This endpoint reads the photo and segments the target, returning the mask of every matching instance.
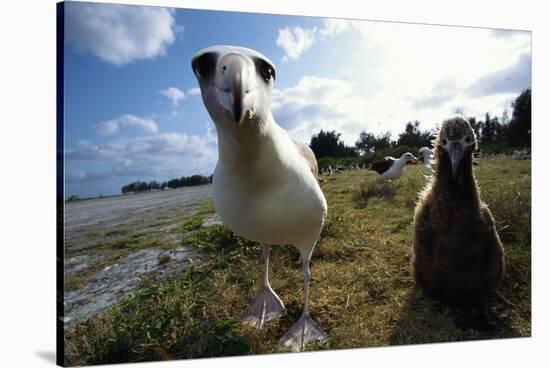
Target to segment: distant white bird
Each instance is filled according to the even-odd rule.
[[[530,158],[530,156],[527,150],[516,150],[515,152],[514,150],[513,158],[517,160],[521,160],[523,159]]]
[[[432,170],[433,152],[427,147],[420,147],[418,154],[419,152],[418,160],[423,162],[425,167],[431,172]]]
[[[378,160],[373,163],[370,170],[373,170],[380,174],[383,179],[388,180],[393,180],[398,178],[402,175],[403,169],[406,163],[411,162],[413,163],[417,161],[415,157],[411,153],[407,152],[398,159],[389,156]]]
[[[314,154],[305,144],[294,141],[275,121],[270,108],[271,92],[276,74],[274,64],[262,54],[248,48],[229,46],[213,46],[200,51],[193,57],[192,67],[199,83],[204,104],[215,124],[217,130],[219,153],[213,179],[213,191],[214,203],[223,222],[233,231],[244,238],[264,244],[263,253],[265,264],[263,286],[251,305],[245,320],[261,328],[267,320],[283,315],[284,305],[269,284],[268,275],[270,245],[292,244],[298,248],[303,262],[304,296],[304,308],[301,316],[280,341],[283,346],[298,350],[303,349],[305,344],[315,341],[325,341],[328,337],[310,317],[308,307],[310,274],[309,265],[311,256],[327,213],[327,204],[317,179],[318,168]]]

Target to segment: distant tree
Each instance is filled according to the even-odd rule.
[[[485,117],[485,121],[481,123],[481,138],[480,140],[482,144],[508,145],[509,136],[508,132],[509,124],[502,124],[497,116],[491,117],[489,113],[486,113]]]
[[[199,175],[194,175],[186,179],[188,184],[188,186],[192,186],[208,184],[209,183],[209,179],[206,177]]]
[[[409,122],[406,124],[405,131],[398,136],[397,144],[400,146],[417,147],[429,146],[433,137],[433,133],[429,131],[422,131],[419,129],[420,123],[418,120],[413,122]]]
[[[354,157],[358,156],[358,155],[354,147],[352,146],[346,146],[342,141],[339,152],[340,156],[338,157]]]
[[[191,177],[182,176],[179,180],[180,187],[182,187],[189,186],[191,182]]]
[[[496,132],[496,127],[493,120],[488,112],[485,115],[485,120],[483,124],[481,141],[486,144],[490,144],[495,142]]]
[[[316,158],[329,157],[349,157],[358,156],[354,148],[346,146],[343,141],[340,140],[341,134],[334,131],[326,131],[321,130],[317,135],[312,136],[309,147],[314,151]]]
[[[362,131],[359,136],[359,138],[355,145],[356,150],[360,153],[363,154],[383,149],[391,148],[393,145],[391,138],[391,133],[387,132],[374,137],[374,133],[369,133],[365,131]]]
[[[123,186],[121,190],[123,194],[135,192],[140,192],[156,190],[170,188],[172,189],[181,187],[198,185],[207,184],[211,182],[211,178],[199,175],[194,175],[189,177],[183,176],[180,179],[176,178],[166,181],[165,181],[160,184],[155,180],[147,182],[137,181]]]
[[[492,123],[495,128],[495,133],[494,142],[499,145],[507,145],[508,141],[508,130],[509,126],[501,123],[498,118],[499,117],[494,116],[492,120],[494,121]]]
[[[149,190],[149,188],[148,184],[144,182],[139,182],[139,180],[136,184],[136,188],[138,192],[143,192]]]
[[[153,180],[154,181],[150,181],[148,185],[150,191],[151,190],[158,190],[160,188],[160,184],[157,182]]]
[[[503,125],[508,125],[510,122],[509,111],[506,107],[503,111],[502,115],[500,119],[500,123]]]
[[[123,194],[132,193],[137,191],[136,188],[136,183],[134,182],[132,183],[131,183],[122,187],[122,192]]]
[[[391,134],[388,130],[388,132],[381,134],[377,135],[377,136],[374,142],[374,149],[377,150],[388,149],[396,145],[396,142],[391,139]]]
[[[531,147],[531,89],[527,87],[516,99],[512,104],[513,112],[509,125],[508,133],[509,143],[514,146],[524,146]]]
[[[167,186],[172,189],[180,187],[179,186],[179,179],[171,179],[167,182]]]
[[[356,141],[355,146],[356,150],[360,152],[361,153],[365,153],[372,152],[376,149],[374,149],[375,143],[374,143],[376,138],[373,133],[369,133],[366,131],[362,131],[359,135],[359,139]]]

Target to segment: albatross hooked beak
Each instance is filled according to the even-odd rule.
[[[255,89],[255,82],[253,65],[248,58],[238,53],[229,53],[223,57],[218,61],[215,84],[216,84],[219,102],[224,110],[231,114],[232,118],[237,124],[241,123],[246,112],[252,110],[253,100],[252,93]]]
[[[451,162],[453,179],[455,179],[457,174],[459,164],[462,158],[464,152],[462,144],[458,141],[453,141],[455,142],[450,142],[449,149],[449,154]]]

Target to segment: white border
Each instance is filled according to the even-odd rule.
[[[55,346],[55,42],[55,0],[7,1],[0,12],[1,85],[0,182],[1,203],[0,242],[1,251],[0,326],[0,367],[40,367],[53,365]],[[548,192],[548,158],[546,137],[550,137],[548,112],[549,90],[549,29],[546,8],[543,1],[469,1],[379,1],[340,0],[331,2],[284,0],[232,0],[117,1],[123,3],[289,14],[472,26],[479,26],[533,30],[533,220],[533,338],[332,351],[313,353],[268,355],[248,357],[207,359],[164,363],[142,363],[138,367],[274,367],[311,366],[332,367],[342,365],[380,366],[411,365],[457,367],[472,366],[509,367],[542,365],[548,358],[545,349],[549,344],[549,304],[546,280],[549,280],[549,237],[545,227],[550,204]],[[126,363],[118,367],[131,367]]]

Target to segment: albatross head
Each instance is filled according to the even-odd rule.
[[[401,159],[406,163],[417,163],[417,159],[414,155],[409,152],[402,154]]]
[[[471,153],[477,146],[476,136],[468,120],[460,115],[456,115],[444,121],[440,129],[438,142],[441,149],[448,154],[451,163],[453,178],[456,178],[459,164],[463,157],[465,152]]]
[[[194,55],[191,65],[194,73],[199,83],[204,104],[216,125],[237,126],[259,119],[265,119],[270,112],[270,101],[271,91],[276,74],[274,65],[267,57],[251,49],[240,47],[223,45],[209,47],[201,50]]]

